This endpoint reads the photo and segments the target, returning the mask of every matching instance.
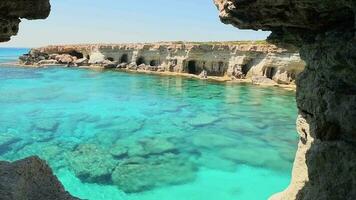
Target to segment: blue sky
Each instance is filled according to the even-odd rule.
[[[0,44],[0,46],[32,47],[53,44],[92,43],[146,42],[165,41],[219,41],[242,40],[250,40],[265,39],[269,32],[259,32],[247,30],[239,30],[229,25],[222,24],[218,18],[218,12],[212,0],[104,0],[51,0],[52,10],[50,17],[46,20],[30,21],[24,20],[20,26],[20,33],[9,42]]]

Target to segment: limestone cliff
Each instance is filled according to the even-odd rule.
[[[0,42],[9,41],[11,36],[16,35],[19,29],[20,18],[33,19],[45,19],[49,15],[50,9],[50,5],[49,0],[1,0],[0,3]]]
[[[277,44],[288,46],[295,46],[299,48],[302,59],[306,61],[306,67],[297,80],[297,103],[300,114],[298,118],[297,128],[301,138],[295,161],[292,181],[288,189],[272,198],[273,199],[356,199],[356,125],[355,121],[356,117],[356,55],[355,20],[356,2],[351,0],[297,0],[293,1],[285,0],[274,1],[256,0],[252,1],[244,0],[215,0],[222,21],[243,29],[259,29],[272,31],[269,40]]]
[[[304,69],[304,63],[296,51],[283,49],[267,43],[263,41],[258,42],[249,42],[195,43],[174,42],[143,44],[123,44],[101,45],[76,45],[50,46],[36,49],[32,49],[30,53],[21,57],[22,63],[31,65],[35,64],[40,65],[55,64],[84,65],[101,66],[107,68],[116,68],[134,70],[140,70],[184,73],[205,76],[223,76],[232,79],[238,79],[258,77],[264,83],[268,82],[274,84],[293,84],[297,75]]]

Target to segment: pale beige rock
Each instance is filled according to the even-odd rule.
[[[113,68],[144,71],[151,72],[172,72],[190,74],[194,76],[202,78],[217,77],[223,77],[227,80],[242,79],[246,78],[250,79],[254,76],[264,76],[280,84],[293,84],[297,76],[304,68],[304,62],[300,59],[299,54],[294,51],[289,51],[264,42],[257,43],[253,42],[219,43],[205,43],[163,42],[161,43],[127,44],[113,44],[73,45],[51,46],[35,49],[33,51],[49,55],[53,54],[66,55],[82,55],[87,58],[90,58],[89,65],[100,66],[106,68]],[[29,63],[35,64],[38,59],[34,58],[28,59]]]

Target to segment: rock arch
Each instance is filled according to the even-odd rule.
[[[73,50],[68,53],[69,55],[77,57],[79,59],[83,58],[84,57],[83,53],[79,52],[75,50]]]
[[[158,61],[156,60],[151,60],[150,62],[150,66],[158,66]]]
[[[146,62],[144,57],[142,56],[141,56],[136,59],[136,63],[138,66],[142,64],[147,64],[144,62]]]
[[[187,72],[190,74],[196,74],[198,73],[197,66],[197,61],[193,60],[189,60],[191,61],[188,61],[187,68]]]
[[[128,55],[127,54],[123,54],[120,58],[120,63],[128,63]]]

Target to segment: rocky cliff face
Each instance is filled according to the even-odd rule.
[[[1,0],[0,3],[0,42],[9,41],[11,36],[16,35],[19,29],[20,18],[33,19],[42,19],[46,18],[49,14],[50,10],[50,5],[49,0]]]
[[[177,42],[175,43],[131,44],[103,45],[80,45],[50,46],[31,50],[29,54],[25,55],[20,58],[23,64],[33,65],[34,64],[40,65],[55,64],[84,65],[101,66],[107,68],[121,68],[132,70],[138,70],[185,73],[196,75],[203,77],[210,76],[223,76],[232,79],[238,79],[258,77],[263,83],[282,84],[293,84],[297,75],[304,69],[304,63],[296,51],[283,49],[264,42],[206,43],[208,44],[196,43],[189,43]]]
[[[61,184],[58,180],[56,176],[54,176],[52,171],[46,163],[37,157],[30,157],[23,160],[17,161],[12,163],[8,162],[0,161],[0,199],[9,200],[40,200],[44,199],[63,200],[73,200],[78,198],[73,197],[67,192],[66,192]]]
[[[282,193],[276,195],[271,199],[356,199],[356,126],[354,122],[356,118],[356,60],[355,17],[356,5],[355,1],[345,0],[336,1],[332,0],[297,0],[293,1],[283,0],[273,2],[261,0],[248,1],[232,0],[215,0],[222,21],[240,28],[272,30],[269,40],[277,44],[298,47],[302,58],[308,64],[297,80],[297,102],[300,114],[298,118],[297,127],[301,139],[294,166],[292,182],[289,187]]]

